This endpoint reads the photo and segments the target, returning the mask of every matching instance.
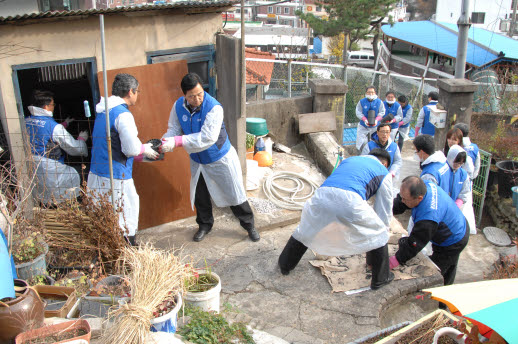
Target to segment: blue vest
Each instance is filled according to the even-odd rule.
[[[391,160],[389,166],[386,168],[390,169],[394,161],[395,154],[398,147],[396,143],[392,142],[390,142],[392,143],[385,148],[385,149],[390,155]],[[379,144],[379,143],[376,136],[376,141],[372,140],[368,142],[369,151],[370,151],[376,148],[382,148]],[[373,138],[375,138],[376,134],[373,134]]]
[[[360,99],[360,103],[362,107],[362,112],[364,116],[368,118],[368,112],[369,110],[373,110],[375,111],[375,115],[377,118],[379,111],[381,105],[382,107],[382,101],[378,98],[372,101],[370,101],[366,98]],[[370,127],[369,127],[362,121],[360,121],[360,125],[361,125],[367,128],[374,128],[374,126]]]
[[[133,157],[128,157],[123,153],[119,134],[115,127],[115,121],[121,113],[129,112],[127,104],[121,104],[109,110],[109,114],[111,141],[113,173],[114,179],[131,179],[132,175]],[[106,138],[106,112],[101,113],[97,113],[94,125],[92,136],[93,143],[92,148],[91,172],[99,176],[110,178],[107,143]]]
[[[473,163],[474,164],[479,153],[479,148],[477,144],[471,143],[469,146],[465,147],[463,147],[467,153],[472,159]]]
[[[333,187],[355,192],[361,196],[365,200],[370,199],[377,191],[383,179],[388,174],[388,170],[378,161],[365,156],[354,156],[344,160],[328,178],[324,182],[320,187]]]
[[[466,221],[464,216],[461,211],[447,193],[432,182],[425,181],[427,192],[418,206],[412,209],[412,217],[414,224],[420,221],[425,220],[433,221],[439,224],[438,230],[432,238],[432,243],[438,246],[444,247],[452,245],[462,240],[466,233]]]
[[[434,136],[435,132],[435,127],[434,125],[430,123],[430,115],[431,111],[429,107],[424,105],[423,109],[424,113],[424,118],[423,125],[420,132],[422,134],[428,134]],[[437,105],[438,101],[431,101],[428,105]]]
[[[449,193],[451,198],[455,201],[458,197],[462,189],[462,187],[467,177],[467,173],[463,168],[459,168],[456,172],[450,169],[450,180]]]
[[[385,118],[390,114],[392,114],[394,118],[396,117],[398,110],[401,106],[396,100],[393,105],[388,104],[386,101],[383,101],[383,103],[385,107],[385,114],[383,118]],[[399,123],[397,122],[391,124],[391,129],[396,129],[399,127]]]
[[[205,91],[203,103],[192,115],[186,107],[184,97],[179,98],[176,102],[176,111],[183,133],[187,135],[200,132],[205,120],[207,113],[211,111],[216,105],[222,105]],[[225,127],[224,123],[222,123],[218,138],[215,144],[203,151],[190,154],[191,159],[200,164],[209,164],[222,158],[229,150],[231,146]]]
[[[52,141],[52,134],[55,128],[58,124],[53,118],[44,116],[30,116],[25,119],[27,131],[28,132],[31,145],[31,151],[33,155],[44,156],[64,163],[65,155],[59,146]]]
[[[439,186],[446,192],[449,193],[450,182],[451,174],[451,169],[447,163],[434,162],[429,164],[422,166],[422,170],[421,177],[426,174],[430,174],[434,176],[437,181]]]
[[[412,113],[412,105],[411,107],[408,103],[405,107],[402,107],[403,117],[404,120],[407,116],[407,113]],[[406,128],[410,126],[411,121],[410,121],[406,124],[401,126],[400,128]]]

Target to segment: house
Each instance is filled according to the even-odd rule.
[[[492,32],[500,33],[506,35],[509,31],[512,18],[514,0],[485,0],[483,1],[470,1],[469,11],[472,27],[485,29]],[[461,0],[454,1],[448,0],[437,0],[435,19],[438,22],[452,24],[456,24],[461,14]]]
[[[12,17],[0,17],[0,106],[0,116],[4,149],[8,149],[19,173],[26,172],[25,118],[33,89],[46,88],[55,93],[56,108],[53,115],[59,120],[72,115],[76,120],[68,130],[75,136],[82,130],[92,131],[96,105],[103,94],[103,66],[100,23],[100,14],[104,16],[106,68],[108,72],[108,86],[116,73],[123,72],[135,75],[140,83],[140,95],[136,106],[132,108],[141,141],[158,138],[166,131],[169,112],[174,101],[182,94],[179,84],[182,77],[189,71],[198,72],[204,83],[204,87],[211,95],[216,95],[215,47],[222,24],[221,14],[234,6],[231,1],[213,1],[209,2],[179,2],[171,4],[26,14]],[[162,161],[136,164],[133,175],[141,200],[140,229],[192,215],[189,197],[189,160],[186,153],[179,149]],[[90,156],[84,160],[67,159],[67,164],[88,167]],[[162,201],[167,201],[167,209],[156,206]],[[220,73],[234,75],[231,70],[224,70]],[[240,68],[229,64],[230,69]],[[88,111],[83,107],[86,101]]]
[[[246,60],[246,100],[248,101],[264,99],[264,94],[268,89],[271,80],[274,64],[275,56],[268,52],[264,52],[251,48],[245,48],[245,58],[254,60]],[[267,62],[257,61],[257,59],[271,60],[271,62]]]

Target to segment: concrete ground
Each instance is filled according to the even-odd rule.
[[[165,249],[182,249],[183,254],[191,255],[201,268],[206,263],[222,278],[221,308],[227,310],[226,315],[230,320],[243,321],[253,327],[283,339],[290,343],[346,343],[391,325],[406,321],[413,321],[437,308],[437,302],[430,300],[415,300],[420,289],[442,283],[441,276],[418,280],[395,281],[376,291],[368,291],[348,296],[342,293],[331,293],[331,287],[321,272],[307,262],[315,257],[309,249],[295,270],[288,277],[281,274],[277,264],[277,260],[286,242],[296,227],[300,217],[300,211],[281,210],[263,213],[256,212],[256,226],[261,235],[261,241],[253,243],[228,209],[215,209],[215,226],[203,241],[196,243],[191,240],[197,228],[194,217],[138,232],[137,238],[138,242],[151,242],[157,247]],[[498,256],[500,250],[488,242],[480,233],[471,237],[469,245],[461,257],[456,283],[481,280]],[[320,184],[325,178],[310,160],[275,152],[273,170],[289,170],[300,172]],[[407,142],[403,151],[404,162],[401,179],[408,175],[419,174],[418,162],[413,161],[413,146]],[[249,192],[249,197],[265,199],[264,193],[260,190]],[[406,227],[408,214],[396,217]],[[294,151],[303,154],[306,149],[299,147]]]

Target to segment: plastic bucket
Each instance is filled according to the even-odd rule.
[[[498,196],[505,198],[512,198],[512,193],[511,188],[518,183],[518,162],[508,160],[506,161],[500,161],[496,163],[498,170]]]
[[[46,270],[47,266],[46,262],[45,257],[48,252],[48,245],[44,243],[45,251],[40,255],[33,260],[28,262],[15,265],[18,278],[24,280],[28,280],[35,276],[40,275],[48,275]]]
[[[220,308],[220,301],[221,283],[221,279],[216,273],[212,272],[211,273],[212,276],[218,278],[218,284],[213,288],[207,291],[203,292],[186,292],[184,295],[184,299],[186,304],[197,307],[205,311],[214,311],[219,314]],[[203,270],[198,273],[201,275],[205,273]]]
[[[180,309],[182,305],[182,299],[180,295],[176,295],[177,302],[175,307],[168,313],[162,316],[157,318],[151,319],[151,332],[160,332],[175,333],[177,329],[177,322],[178,318],[177,316]]]
[[[512,203],[514,207],[518,207],[518,186],[514,186],[511,188],[512,192]]]
[[[267,134],[268,134],[267,124],[265,119],[261,118],[247,118],[246,121],[246,132],[247,132],[256,136],[263,136]]]

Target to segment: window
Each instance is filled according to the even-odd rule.
[[[474,12],[473,11],[471,20],[473,24],[484,24],[485,18],[485,12]]]
[[[360,56],[358,55],[352,55],[351,54],[350,59],[360,59]]]
[[[369,58],[369,56],[367,55],[361,55],[361,59],[366,60],[370,59]]]
[[[277,14],[281,14],[282,12],[282,8],[280,7],[276,7],[276,12]]]
[[[289,7],[285,7],[284,10],[284,14],[290,14],[290,8]]]
[[[268,6],[268,13],[274,13],[273,10],[273,6]]]
[[[316,11],[318,12],[322,11],[322,7],[320,6],[316,6]]]
[[[240,14],[241,12],[241,10],[240,9],[236,9],[236,12],[234,13]]]

